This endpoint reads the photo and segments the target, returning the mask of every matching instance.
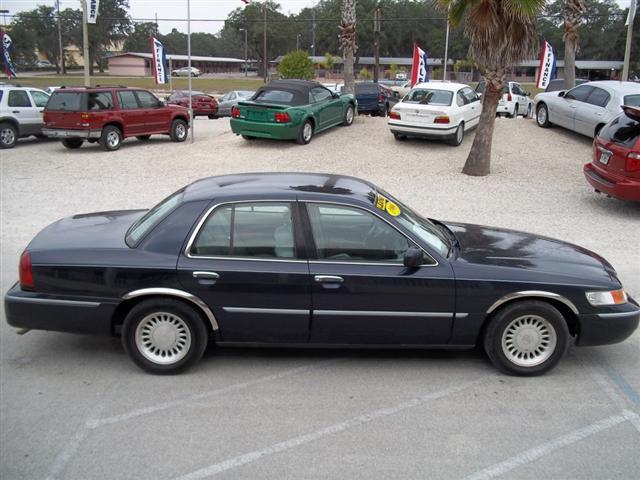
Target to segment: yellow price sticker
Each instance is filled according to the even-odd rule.
[[[394,217],[400,215],[401,212],[399,207],[393,202],[387,200],[386,205],[386,209],[387,213]]]
[[[386,198],[379,195],[378,195],[376,199],[376,207],[381,210],[385,210],[385,208],[387,203],[387,199]]]

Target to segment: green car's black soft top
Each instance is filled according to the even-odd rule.
[[[325,88],[319,82],[311,81],[290,79],[288,80],[273,80],[268,84],[259,88],[251,100],[254,101],[261,102],[260,97],[263,92],[275,90],[290,92],[293,96],[292,100],[286,103],[286,105],[298,106],[299,105],[305,105],[309,103],[309,94],[310,90],[316,87],[320,87]],[[271,104],[275,102],[267,102]]]

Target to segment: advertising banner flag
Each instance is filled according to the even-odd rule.
[[[549,43],[545,41],[541,57],[538,76],[536,84],[539,89],[546,89],[550,81],[556,77],[556,58],[552,47]]]
[[[99,0],[85,0],[88,1],[87,23],[95,24],[97,19],[99,6]]]
[[[11,53],[13,44],[12,40],[8,34],[4,31],[0,31],[0,39],[2,47],[2,57],[3,67],[6,74],[9,78],[16,78],[16,71],[14,66],[11,60]]]
[[[412,72],[411,85],[413,86],[419,83],[425,82],[429,82],[429,72],[427,62],[428,58],[427,53],[423,50],[416,44],[414,46]]]
[[[154,37],[151,37],[151,42],[154,76],[156,84],[164,84],[169,82],[169,74],[167,66],[166,54],[165,49],[161,42]]]

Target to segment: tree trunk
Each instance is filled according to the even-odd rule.
[[[571,34],[567,34],[564,41],[565,45],[564,62],[564,86],[565,90],[572,89],[575,85],[575,57],[577,46],[577,37]]]
[[[482,100],[482,112],[479,121],[479,123],[471,149],[464,166],[462,173],[472,176],[487,176],[490,172],[490,167],[492,140],[495,122],[497,105],[500,98],[504,81],[504,75],[493,74],[495,75],[486,75],[486,85],[484,94]],[[489,79],[494,76],[493,80]]]
[[[354,85],[355,81],[354,76],[354,54],[352,50],[345,50],[344,69],[344,89],[346,93],[354,93]]]

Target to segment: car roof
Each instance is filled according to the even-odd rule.
[[[27,87],[16,85],[5,83],[0,83],[0,89],[5,89],[10,90],[8,89],[19,90],[29,90],[33,91],[33,90],[41,92],[46,94],[48,95],[50,94],[40,88],[32,87]]]
[[[285,80],[273,80],[259,89],[262,89],[272,87],[287,88],[285,89],[296,90],[306,92],[311,89],[322,85],[320,83],[313,81],[290,79]]]
[[[640,84],[633,82],[627,82],[612,80],[606,80],[604,81],[593,81],[582,84],[596,87],[598,86],[607,88],[613,91],[624,94],[627,93],[633,93],[640,94]]]
[[[430,82],[425,82],[417,84],[412,88],[429,88],[448,91],[456,92],[460,89],[465,87],[472,88],[467,84],[448,82],[432,81]]]
[[[375,197],[376,187],[367,181],[354,177],[323,173],[300,173],[296,172],[282,173],[258,173],[234,174],[210,177],[201,179],[185,187],[183,201],[214,200],[221,200],[232,197],[236,198],[245,196],[252,199],[267,198],[270,194],[280,198],[292,195],[308,198],[321,195],[332,196],[342,200],[347,198],[370,202]]]

